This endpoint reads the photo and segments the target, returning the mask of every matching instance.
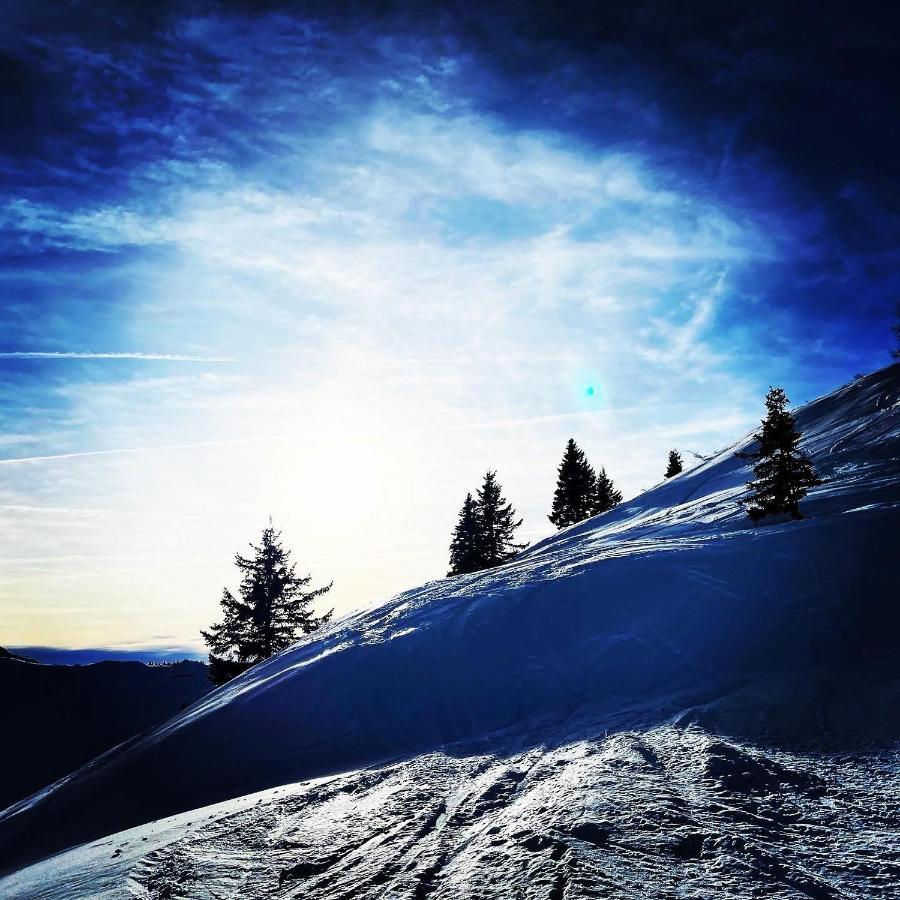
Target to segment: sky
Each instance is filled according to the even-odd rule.
[[[201,649],[199,630],[217,619],[220,591],[237,583],[233,560],[273,517],[302,572],[334,587],[318,608],[342,614],[446,573],[449,536],[463,499],[491,468],[523,519],[523,539],[548,535],[555,469],[571,436],[629,497],[658,483],[673,446],[690,461],[732,443],[759,420],[766,387],[780,384],[798,404],[889,362],[893,310],[900,293],[899,29],[891,4],[662,2],[450,4],[427,14],[422,4],[101,3],[0,2],[0,644],[15,646]]]

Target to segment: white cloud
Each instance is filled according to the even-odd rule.
[[[457,105],[443,117],[382,102],[337,127],[279,135],[282,150],[247,174],[206,159],[170,167],[157,161],[133,174],[135,185],[152,185],[153,200],[67,212],[20,200],[6,206],[7,220],[24,240],[33,234],[58,245],[107,251],[142,245],[166,248],[130,278],[120,346],[216,348],[210,355],[60,352],[42,357],[212,363],[241,360],[225,374],[92,376],[55,389],[53,399],[66,402],[66,427],[52,439],[2,463],[0,538],[16,558],[58,556],[64,572],[40,579],[12,574],[17,597],[54,612],[72,633],[84,634],[89,622],[65,611],[79,598],[109,597],[106,619],[89,619],[107,641],[165,630],[189,639],[215,615],[220,588],[233,580],[230,557],[273,514],[317,581],[336,580],[333,598],[340,612],[444,571],[446,539],[461,499],[488,467],[495,467],[531,533],[542,534],[558,456],[572,433],[629,493],[656,480],[672,440],[689,436],[702,450],[720,447],[748,420],[739,380],[729,375],[709,330],[729,300],[728,272],[773,253],[764,237],[720,206],[665,184],[665,177],[636,155],[598,152],[545,132],[518,132]],[[28,530],[13,527],[16,507],[127,510],[131,518],[66,514]],[[65,558],[93,558],[98,548],[137,565],[67,565]],[[19,620],[15,643],[34,643],[38,635]],[[76,574],[60,599],[58,580]],[[393,535],[416,534],[414,544],[391,540]]]

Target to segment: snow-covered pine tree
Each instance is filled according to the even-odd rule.
[[[617,506],[622,500],[622,493],[615,489],[613,482],[606,473],[605,468],[601,468],[597,474],[594,487],[592,515],[603,513]]]
[[[665,473],[665,478],[671,478],[683,471],[683,461],[681,455],[677,450],[674,449],[669,452],[667,469]]]
[[[481,563],[481,568],[489,568],[513,559],[528,544],[517,544],[514,540],[514,532],[521,525],[522,520],[515,521],[515,511],[502,495],[502,489],[496,478],[496,472],[488,471],[485,476],[484,483],[478,491],[477,507],[479,526],[479,540]]]
[[[482,563],[480,549],[480,518],[476,502],[469,492],[460,511],[458,521],[454,531],[450,547],[450,569],[447,576],[471,573],[477,571],[482,568]]]
[[[295,564],[290,562],[290,552],[281,545],[281,533],[275,530],[271,522],[263,531],[260,545],[251,544],[253,555],[246,557],[236,553],[235,562],[242,575],[237,598],[226,587],[221,602],[225,618],[201,633],[210,651],[210,679],[217,684],[223,684],[253,665],[266,659],[295,642],[299,633],[309,634],[330,620],[332,612],[316,618],[310,608],[313,600],[330,590],[332,584],[309,591],[303,590],[311,582],[311,576],[297,576]]]
[[[566,446],[562,460],[558,468],[558,477],[549,520],[560,529],[581,521],[592,515],[596,476],[584,453],[578,446],[574,440],[570,438]]]
[[[751,495],[743,501],[752,520],[757,521],[768,515],[788,513],[795,519],[800,519],[799,502],[812,487],[822,483],[809,459],[798,447],[802,435],[796,428],[794,416],[785,408],[790,401],[782,388],[770,388],[765,399],[767,414],[756,437],[759,442],[758,451],[743,456],[756,460],[753,469],[755,478],[747,483]]]

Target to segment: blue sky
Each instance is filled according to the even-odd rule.
[[[445,572],[448,536],[462,498],[494,467],[532,540],[545,534],[556,465],[569,435],[631,496],[659,480],[669,447],[704,453],[726,445],[755,423],[770,382],[801,402],[888,361],[890,320],[898,291],[895,30],[883,8],[731,6],[686,18],[664,3],[516,7],[423,14],[415,6],[349,7],[176,3],[136,12],[131,3],[80,7],[10,3],[0,41],[0,239],[2,294],[0,445],[0,643],[72,646],[189,646],[216,614],[220,588],[235,581],[231,558],[273,516],[304,570],[336,585],[331,596],[339,614]]]

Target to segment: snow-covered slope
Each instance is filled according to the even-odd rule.
[[[345,619],[219,690],[139,742],[101,758],[55,787],[8,810],[0,820],[0,856],[11,868],[67,846],[231,797],[332,773],[350,774],[229,805],[179,818],[174,824],[149,825],[111,844],[94,844],[19,874],[1,885],[14,896],[101,896],[100,882],[84,873],[91,866],[111,896],[141,896],[201,896],[197,885],[216,871],[216,896],[427,896],[582,896],[578,872],[618,853],[620,895],[657,866],[675,886],[682,867],[711,857],[725,879],[748,865],[777,878],[771,896],[836,897],[828,882],[803,872],[837,859],[822,828],[856,827],[849,885],[863,884],[863,896],[879,896],[884,869],[867,855],[897,823],[880,808],[897,787],[895,761],[861,755],[845,766],[809,755],[802,745],[833,751],[896,739],[898,615],[894,570],[900,509],[900,365],[858,380],[801,410],[798,418],[807,449],[828,481],[806,500],[802,522],[769,522],[754,528],[737,504],[747,467],[735,454],[747,440],[614,510],[538,544],[513,563],[491,572],[430,583],[372,610]],[[726,820],[736,830],[736,846],[720,843]],[[692,895],[709,896],[715,878],[708,873]],[[796,845],[797,872],[777,855]],[[350,771],[406,759],[375,772]],[[741,862],[730,875],[724,857]]]
[[[867,753],[810,756],[788,750],[749,748],[693,727],[665,726],[525,749],[511,755],[429,753],[386,768],[363,770],[251,795],[135,828],[64,853],[0,881],[5,900],[174,900],[178,898],[329,900],[421,900],[574,900],[584,898],[768,898],[821,900],[895,898],[900,796],[897,754]]]
[[[169,666],[148,666],[135,662],[106,662],[83,666],[42,665],[13,654],[0,655],[0,709],[4,721],[0,745],[0,810],[48,785],[112,747],[167,720],[211,691],[204,664],[188,661]]]

